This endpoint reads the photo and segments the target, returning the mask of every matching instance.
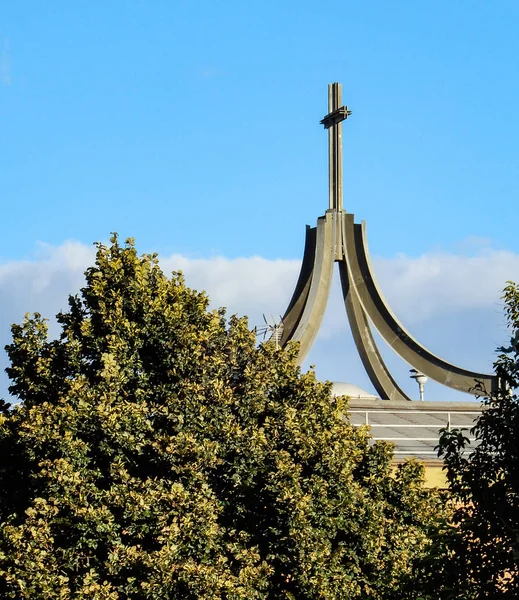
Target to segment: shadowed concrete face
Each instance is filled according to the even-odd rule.
[[[364,225],[354,224],[354,215],[343,212],[342,163],[342,123],[351,113],[346,106],[341,106],[341,84],[329,84],[328,104],[329,112],[321,122],[329,132],[329,207],[324,216],[319,218],[315,228],[307,228],[305,251],[299,279],[291,301],[283,319],[282,345],[291,340],[300,342],[299,363],[303,362],[316,337],[324,315],[331,287],[334,262],[338,262],[345,306],[355,342],[364,366],[375,388],[382,399],[395,401],[410,400],[397,384],[383,360],[371,332],[370,321],[396,353],[413,367],[432,379],[455,389],[476,395],[487,395],[498,390],[498,382],[495,376],[470,371],[452,364],[434,355],[411,336],[393,314],[380,292],[371,268]]]

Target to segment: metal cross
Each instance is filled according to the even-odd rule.
[[[343,211],[343,206],[342,157],[342,121],[346,119],[351,113],[347,106],[340,106],[342,102],[342,85],[339,83],[333,83],[328,85],[328,108],[329,112],[320,122],[328,130],[329,150],[329,208],[333,210]]]

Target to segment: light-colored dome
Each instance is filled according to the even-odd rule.
[[[366,391],[355,385],[349,383],[341,382],[333,382],[332,387],[332,396],[347,396],[353,399],[373,400],[377,400],[379,398],[377,396]]]

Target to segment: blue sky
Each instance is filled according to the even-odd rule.
[[[519,5],[516,1],[356,2],[191,0],[19,1],[3,2],[0,17],[0,198],[3,211],[0,232],[0,342],[7,343],[9,322],[41,302],[51,311],[59,309],[67,293],[81,285],[75,274],[87,265],[91,242],[107,239],[111,230],[136,238],[138,249],[186,259],[186,273],[207,261],[207,274],[195,280],[217,298],[257,319],[262,307],[242,300],[239,272],[229,271],[226,289],[237,289],[235,297],[210,287],[211,260],[239,261],[255,256],[268,261],[256,276],[290,264],[295,279],[304,241],[304,224],[312,224],[327,207],[327,137],[319,122],[326,112],[327,83],[342,81],[344,101],[354,113],[344,126],[345,208],[367,222],[371,251],[378,258],[388,298],[402,308],[399,317],[432,342],[434,350],[469,368],[486,368],[504,332],[498,293],[507,279],[519,279],[517,230],[519,175]],[[342,348],[343,363],[321,369],[324,377],[364,381],[358,368],[345,368],[354,354]],[[285,279],[263,297],[265,309],[282,312],[291,292]],[[336,342],[321,335],[313,357],[323,365],[334,365]],[[473,277],[457,288],[455,260]],[[435,311],[416,319],[431,298],[439,298]],[[431,277],[415,276],[432,267]]]

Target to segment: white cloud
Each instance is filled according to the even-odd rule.
[[[6,329],[13,322],[20,322],[26,312],[39,312],[45,316],[52,317],[62,308],[66,307],[68,294],[79,290],[84,281],[83,272],[94,259],[94,248],[75,242],[65,242],[62,246],[56,247],[41,244],[34,259],[0,263],[0,304],[2,308],[0,319],[0,335],[3,341]]]
[[[189,286],[201,290],[207,290],[213,306],[226,306],[231,313],[245,314],[249,316],[251,326],[262,318],[262,313],[278,315],[283,313],[298,276],[300,260],[269,260],[259,257],[229,259],[221,257],[206,259],[190,259],[178,254],[161,260],[161,265],[165,272],[176,270],[182,270]]]
[[[406,322],[415,323],[429,319],[438,313],[453,313],[463,310],[497,306],[504,286],[507,280],[519,280],[519,256],[511,252],[490,250],[482,250],[475,256],[465,256],[442,253],[426,254],[417,258],[409,258],[403,255],[390,259],[377,259],[374,267],[379,276],[381,287],[390,299],[395,311],[403,315]]]
[[[480,249],[474,257],[444,253],[430,253],[413,259],[402,255],[390,259],[375,259],[374,268],[384,293],[394,311],[417,338],[434,352],[467,368],[488,370],[493,358],[494,348],[506,338],[500,298],[502,288],[508,279],[519,281],[519,256],[509,252]],[[178,254],[160,259],[163,271],[182,270],[190,287],[207,290],[213,306],[227,306],[229,313],[249,314],[251,326],[262,324],[262,313],[276,316],[283,313],[290,298],[298,275],[300,262],[296,260],[269,260],[259,257],[229,259],[222,257],[193,259]],[[94,260],[94,248],[72,241],[57,247],[42,245],[33,260],[0,262],[0,346],[5,345],[10,340],[9,325],[21,321],[25,312],[37,311],[50,318],[67,306],[67,293],[76,293],[83,284],[83,272]],[[358,359],[349,334],[337,276],[336,276],[328,309],[321,332],[308,360],[316,363],[318,376],[339,380],[347,380],[369,388],[369,382]],[[398,366],[389,352],[388,361],[399,377],[407,378],[407,366]],[[452,392],[437,387],[436,398],[452,398]],[[5,376],[0,382],[0,398],[4,393],[7,383]],[[7,359],[4,352],[0,356],[0,367],[5,367]]]

